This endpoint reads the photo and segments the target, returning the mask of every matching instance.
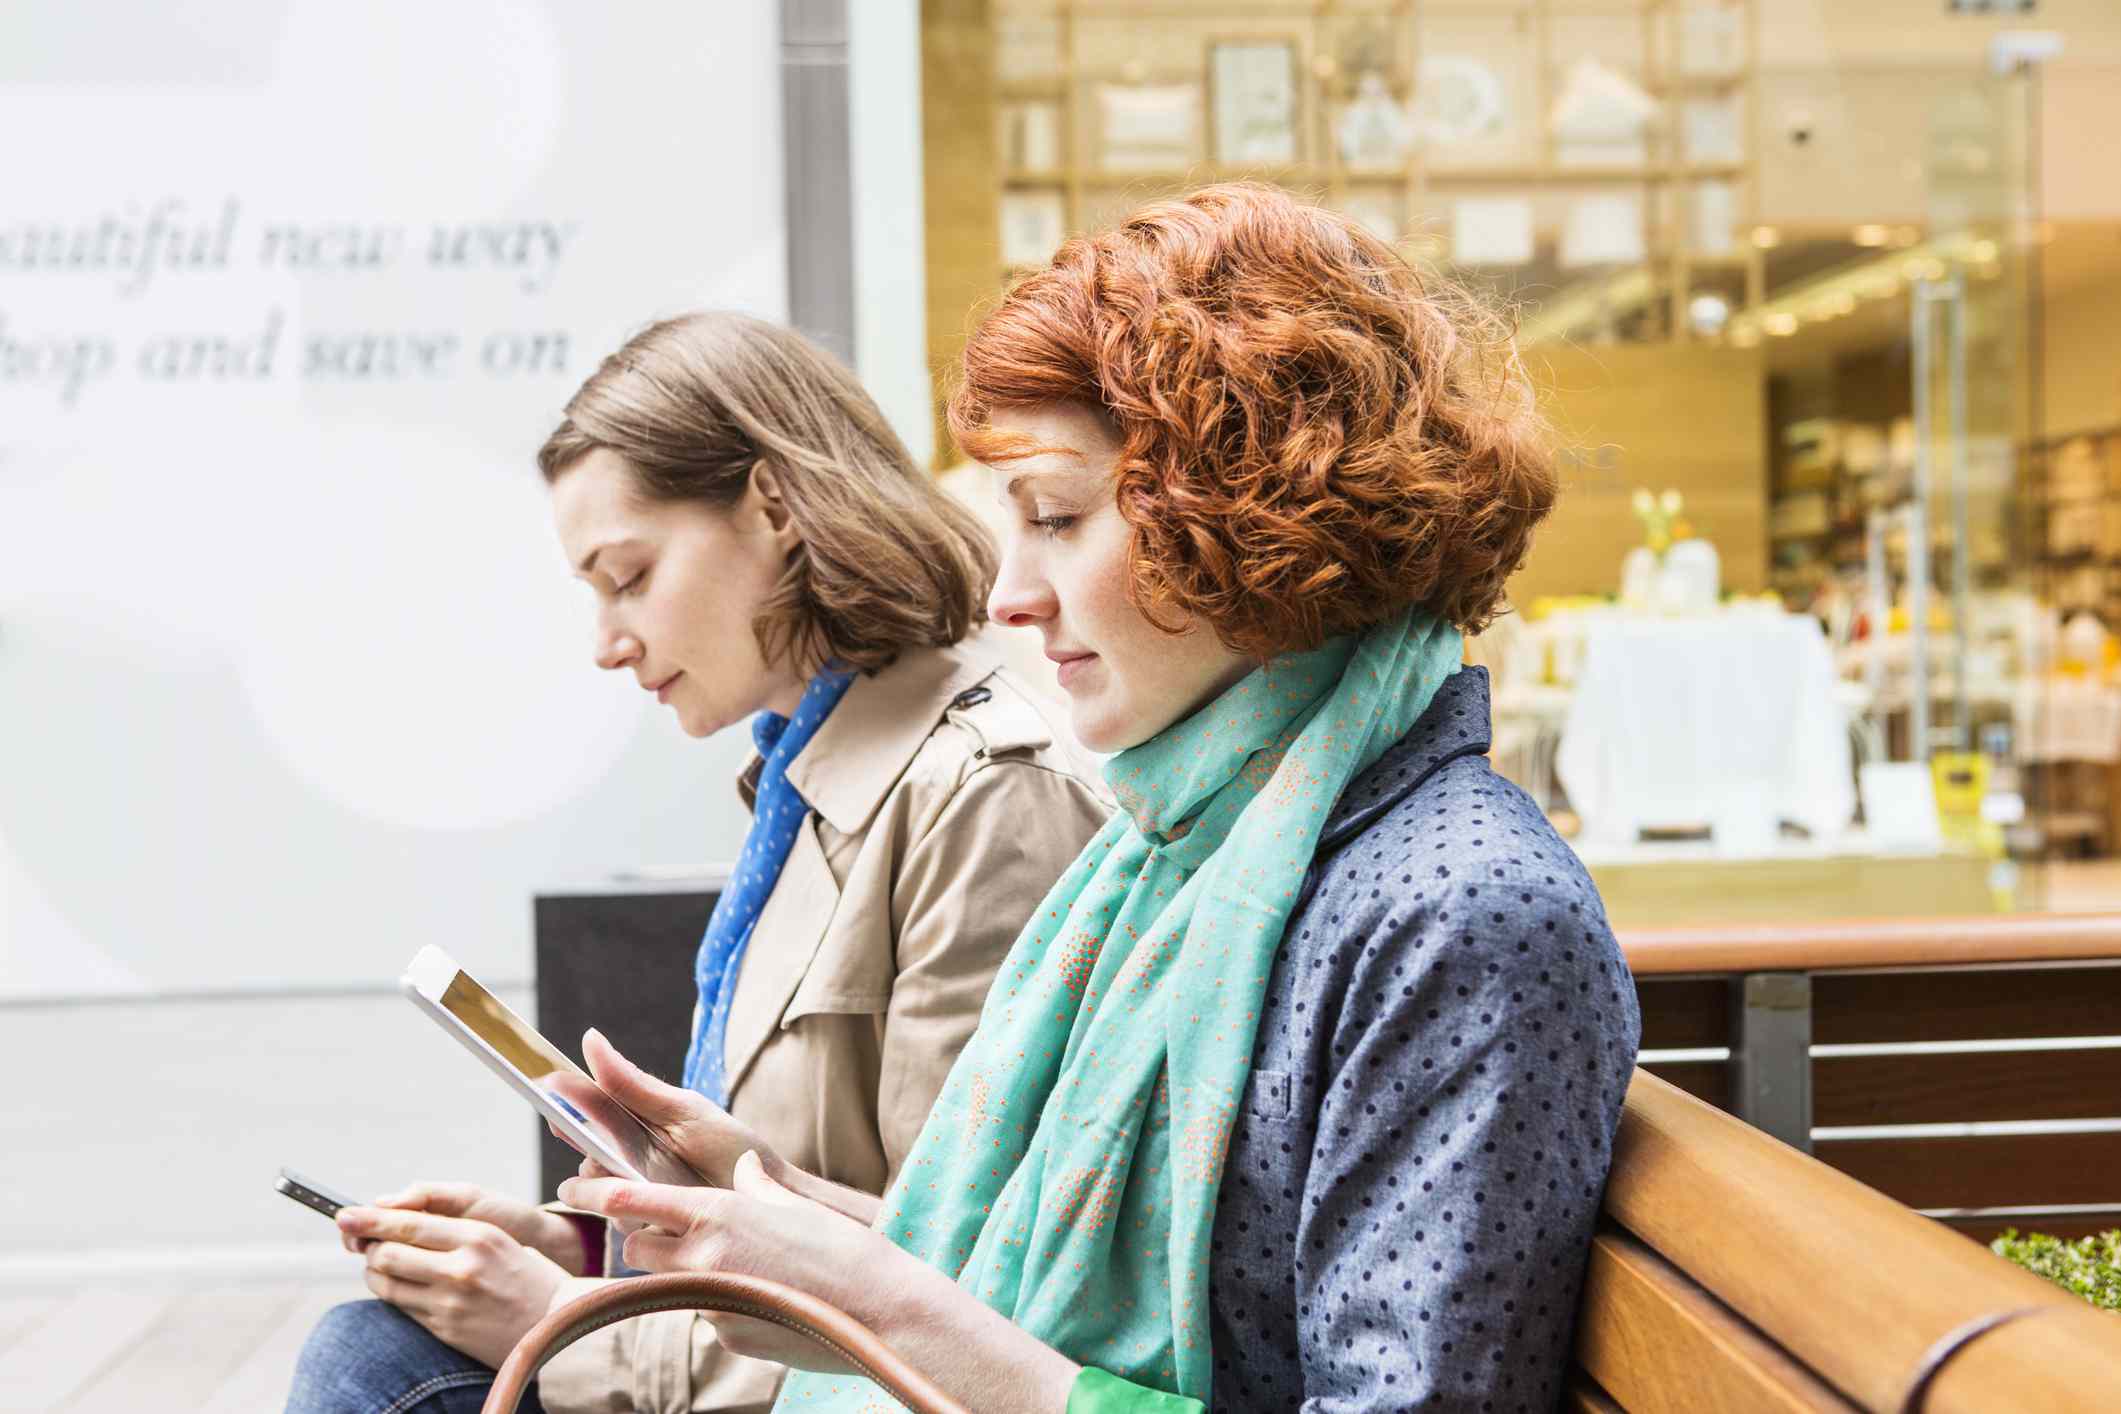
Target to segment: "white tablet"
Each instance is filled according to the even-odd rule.
[[[644,1182],[653,1173],[667,1183],[674,1157],[664,1153],[641,1123],[600,1088],[593,1079],[464,971],[444,950],[428,945],[412,960],[400,982],[407,995],[500,1077],[523,1095],[568,1142],[615,1174]]]

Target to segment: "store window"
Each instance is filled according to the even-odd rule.
[[[2073,387],[2121,389],[2121,347],[2098,341],[2088,307],[2121,316],[2121,248],[2112,225],[2050,222],[2040,211],[2039,75],[1988,59],[1979,42],[1919,67],[1811,43],[1769,6],[1715,1],[1136,5],[997,0],[927,7],[931,358],[945,376],[972,307],[1060,244],[1151,199],[1231,176],[1270,181],[1344,211],[1405,254],[1509,307],[1554,423],[1564,498],[1511,592],[1516,610],[1470,648],[1496,680],[1495,758],[1571,835],[1621,925],[1980,912],[2080,903],[2105,877],[2074,866],[2121,848],[2121,700],[2113,633],[2121,618],[2121,391],[2059,405],[2046,383],[2062,319]]]

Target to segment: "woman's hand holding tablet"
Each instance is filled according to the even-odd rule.
[[[646,1126],[533,1028],[463,970],[441,949],[429,946],[414,957],[400,983],[408,996],[500,1077],[532,1103],[560,1138],[616,1176],[681,1185],[727,1181],[728,1164],[704,1175],[657,1141]],[[722,1112],[701,1100],[715,1115]]]
[[[597,1089],[639,1121],[654,1139],[658,1158],[672,1167],[643,1175],[651,1181],[686,1186],[705,1184],[726,1188],[732,1186],[736,1162],[747,1150],[758,1153],[771,1172],[787,1167],[758,1134],[697,1092],[667,1084],[634,1065],[593,1028],[583,1037],[583,1050]],[[623,1177],[591,1153],[587,1157],[613,1176]],[[665,1176],[666,1172],[683,1172],[683,1177]]]

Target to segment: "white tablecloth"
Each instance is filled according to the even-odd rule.
[[[2121,760],[2121,689],[2094,680],[2049,677],[2020,683],[2013,706],[2019,760],[2030,762],[2081,761],[2108,764]]]
[[[1855,814],[1848,722],[1836,701],[1834,667],[1823,633],[1810,617],[1748,607],[1698,619],[1605,618],[1593,621],[1586,631],[1584,660],[1557,756],[1558,775],[1589,837],[1630,841],[1641,828],[1709,824],[1721,844],[1737,848],[1771,839],[1778,821],[1792,821],[1823,837],[1844,830]]]

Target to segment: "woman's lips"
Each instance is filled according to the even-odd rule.
[[[669,695],[676,682],[683,676],[681,672],[666,680],[656,691],[656,696],[659,703],[668,703]]]
[[[1068,687],[1072,681],[1098,659],[1096,654],[1084,654],[1058,660],[1056,674],[1059,685],[1064,689]]]

